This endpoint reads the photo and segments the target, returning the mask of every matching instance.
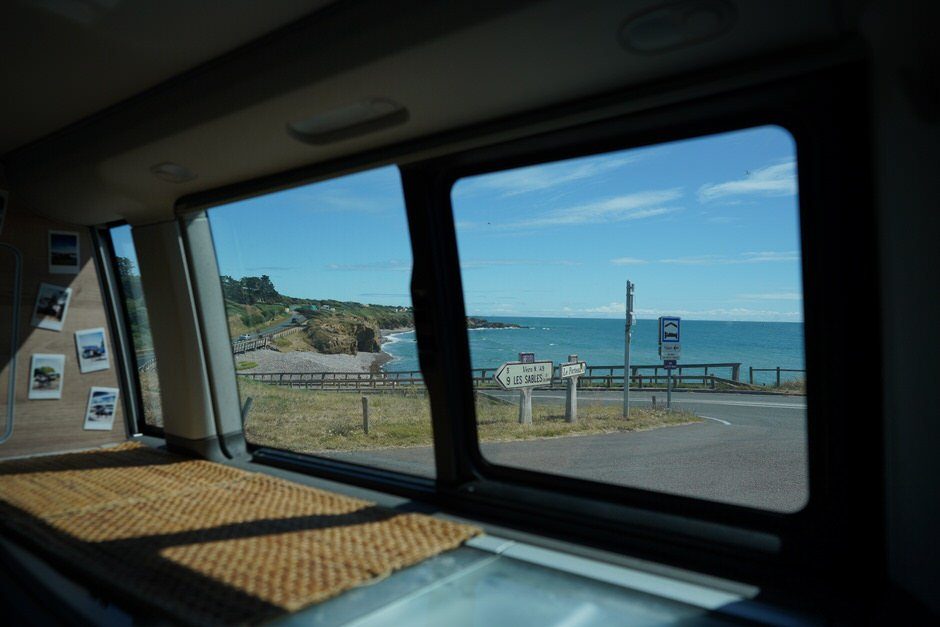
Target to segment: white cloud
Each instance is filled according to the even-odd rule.
[[[369,262],[354,264],[327,264],[326,269],[332,271],[407,271],[412,269],[412,262],[399,260],[390,260],[386,261]]]
[[[575,310],[568,309],[569,312],[588,314],[621,314],[625,315],[625,303],[612,302],[608,304],[595,307]]]
[[[572,260],[558,259],[477,259],[461,262],[461,269],[466,270],[490,267],[511,266],[577,266],[582,265],[582,262]]]
[[[637,310],[636,315],[647,317],[657,317],[665,315],[672,315],[679,316],[694,320],[702,320],[751,321],[798,321],[802,319],[802,312],[784,312],[772,310],[735,307],[737,308],[716,308],[701,310],[694,310],[672,309],[668,310],[646,309]]]
[[[736,255],[721,255],[713,254],[660,259],[660,263],[683,265],[723,265],[778,262],[787,262],[800,261],[799,251],[763,251],[761,252],[747,252]]]
[[[609,260],[611,264],[620,266],[633,265],[639,265],[646,264],[649,262],[642,259],[630,257],[621,257]]]
[[[749,195],[772,196],[789,196],[797,193],[796,163],[791,160],[748,172],[744,178],[715,184],[705,184],[698,191],[698,197],[700,201],[705,202],[729,196]]]
[[[512,230],[613,222],[642,219],[679,211],[677,207],[662,206],[682,197],[681,189],[666,189],[640,192],[612,197],[607,199],[550,211],[538,217],[502,224],[499,228]]]
[[[802,294],[798,292],[774,292],[772,293],[744,294],[738,295],[738,298],[745,300],[758,300],[781,301],[802,301]]]
[[[764,309],[738,308],[716,308],[699,310],[677,309],[635,309],[636,315],[643,318],[655,318],[666,315],[680,316],[694,320],[754,321],[799,321],[803,318],[801,312],[784,312]],[[564,307],[559,315],[571,317],[618,318],[625,316],[625,302],[612,302],[607,304],[594,307],[580,308]]]
[[[525,167],[472,178],[459,184],[455,192],[459,196],[485,190],[501,192],[501,196],[512,196],[551,188],[600,175],[637,161],[640,157],[635,156],[608,157],[606,156]]]

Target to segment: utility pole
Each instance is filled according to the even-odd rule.
[[[629,392],[630,370],[630,346],[632,335],[632,327],[635,323],[634,308],[634,284],[628,280],[626,285],[625,337],[624,367],[623,404],[623,414],[624,418],[629,418]]]

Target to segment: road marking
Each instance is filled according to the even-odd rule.
[[[786,403],[778,403],[763,401],[753,401],[749,402],[745,401],[673,398],[672,403],[705,404],[750,407],[775,408],[802,410],[806,410],[806,405],[802,404]],[[598,397],[594,395],[582,393],[581,398],[583,401],[592,400],[599,400],[603,402],[622,402],[622,398],[618,398],[603,396]],[[565,395],[560,395],[542,394],[536,391],[533,398],[565,399]],[[645,399],[635,399],[636,404],[650,402]],[[634,404],[633,400],[630,404]]]
[[[718,422],[728,426],[732,426],[732,423],[729,422],[724,420],[712,417],[701,415],[698,417]]]

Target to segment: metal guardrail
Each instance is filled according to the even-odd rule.
[[[414,388],[424,386],[424,379],[420,370],[390,371],[373,373],[355,372],[295,372],[275,373],[239,372],[239,377],[279,386],[309,389],[341,389],[345,390]],[[676,369],[672,377],[674,384],[695,383],[714,390],[718,385],[745,387],[743,383],[733,378],[719,377],[714,370],[730,369],[732,377],[740,372],[740,363],[711,363],[707,364],[686,364]],[[588,366],[586,373],[579,378],[579,388],[623,389],[623,366],[616,366]],[[631,366],[630,386],[640,389],[665,385],[668,375],[661,364]],[[472,381],[476,388],[495,388],[499,385],[493,378],[498,368],[479,368],[472,370]],[[562,387],[566,383],[560,376],[560,366],[555,366],[551,383],[541,387]],[[689,370],[701,369],[702,373],[688,374]]]

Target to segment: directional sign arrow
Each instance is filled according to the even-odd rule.
[[[553,361],[537,361],[531,363],[511,362],[504,363],[497,371],[494,377],[498,384],[505,390],[550,385],[552,379]]]
[[[578,362],[562,364],[560,366],[560,378],[567,378],[575,376],[580,376],[584,374],[586,370],[586,362]]]

